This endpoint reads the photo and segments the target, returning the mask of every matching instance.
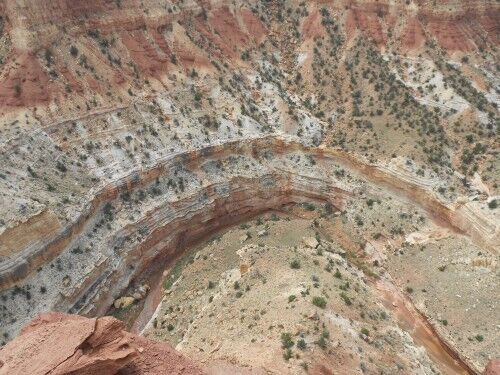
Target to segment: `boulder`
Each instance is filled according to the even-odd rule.
[[[316,238],[312,237],[304,237],[302,240],[303,244],[307,247],[309,248],[316,249],[319,244],[318,240]]]
[[[122,309],[126,308],[130,306],[135,302],[135,298],[130,296],[126,296],[124,297],[118,298],[114,303],[114,307],[118,309]]]
[[[138,292],[136,292],[132,294],[133,299],[137,300],[141,300],[144,296],[140,293]]]

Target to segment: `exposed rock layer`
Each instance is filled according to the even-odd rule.
[[[53,258],[67,247],[70,240],[79,234],[87,223],[105,203],[113,200],[125,191],[132,191],[145,187],[168,170],[169,166],[176,165],[183,159],[187,167],[194,168],[205,160],[211,158],[222,158],[233,153],[258,153],[264,147],[268,152],[283,154],[299,151],[305,151],[299,143],[290,142],[276,137],[265,137],[252,140],[230,143],[220,146],[211,146],[204,149],[188,152],[160,162],[154,167],[146,171],[134,172],[97,192],[82,213],[74,222],[61,230],[52,238],[48,238],[43,248],[38,241],[35,246],[10,250],[17,255],[11,262],[3,262],[0,280],[0,289],[4,289],[23,279],[32,271]],[[377,185],[382,185],[400,193],[429,211],[432,217],[440,223],[457,231],[471,235],[475,240],[494,249],[499,230],[493,224],[468,205],[449,207],[423,188],[418,186],[418,182],[407,180],[405,176],[398,176],[387,170],[374,165],[367,165],[353,157],[333,150],[319,149],[309,149],[306,153],[327,162],[340,163]],[[293,188],[291,171],[278,170],[271,172],[276,174],[273,178],[273,185],[282,191],[277,196],[297,194],[330,200],[329,190],[315,191],[314,183],[308,187],[312,190],[305,189],[299,192]],[[234,181],[239,190],[243,185],[254,185],[257,181],[247,180],[240,183]],[[9,242],[10,232],[7,231],[0,236],[5,243]],[[150,247],[161,237],[156,234],[154,242],[146,242],[145,247]],[[331,183],[327,180],[321,181],[317,178],[323,189]],[[213,187],[198,194],[214,194]],[[25,223],[25,231],[31,231],[31,223]],[[263,209],[267,209],[280,205],[274,202]],[[162,235],[172,231],[164,228]],[[230,216],[235,213],[226,208]],[[23,245],[22,241],[12,246]],[[260,211],[255,204],[255,212]],[[264,191],[258,188],[254,192]],[[238,210],[236,205],[233,209]]]
[[[448,84],[453,86],[453,62],[472,69],[480,53],[494,51],[498,42],[498,3],[450,1],[435,5],[423,0],[405,4],[364,1],[343,1],[281,4],[273,0],[263,8],[261,2],[195,1],[56,1],[52,2],[7,0],[0,3],[0,114],[3,120],[1,137],[0,206],[4,209],[0,221],[0,287],[2,319],[7,323],[0,328],[6,339],[15,335],[23,324],[37,313],[54,309],[98,316],[151,265],[169,263],[185,248],[212,231],[280,205],[312,198],[327,201],[341,209],[346,197],[390,191],[395,198],[410,201],[440,225],[471,238],[482,247],[498,252],[499,229],[496,211],[486,209],[487,203],[495,204],[495,197],[479,196],[463,177],[464,190],[448,184],[456,166],[468,162],[470,155],[454,146],[440,154],[439,150],[461,141],[443,137],[443,129],[457,119],[445,116],[417,142],[422,146],[437,129],[437,145],[421,149],[430,156],[432,173],[427,170],[407,142],[415,132],[398,132],[405,150],[391,150],[376,143],[373,155],[359,151],[372,163],[341,151],[305,146],[324,144],[338,146],[346,140],[341,130],[344,125],[357,136],[361,127],[377,128],[374,112],[366,122],[358,121],[357,99],[340,96],[353,88],[335,84],[346,77],[342,61],[351,61],[350,48],[366,51],[384,73],[392,68],[382,62],[403,51],[435,61]],[[478,117],[491,117],[483,133],[491,138],[496,127],[494,110],[475,90],[461,91],[466,85],[465,77],[450,95],[460,102],[478,106]],[[392,95],[392,111],[386,106],[380,113],[392,112],[399,106],[433,106],[433,99],[411,101],[413,89],[395,95],[406,98],[402,105]],[[475,150],[493,159],[494,141],[478,138]],[[344,116],[353,104],[356,128]],[[408,166],[399,168],[387,160],[390,154]],[[317,107],[316,98],[331,100],[331,94],[340,106],[326,102]],[[288,5],[295,7],[290,18],[281,13]],[[341,68],[335,73],[322,69],[328,64]],[[329,64],[320,63],[325,46]],[[315,79],[319,91],[306,89]],[[383,130],[379,138],[397,139]],[[371,90],[360,92],[358,97],[371,96]],[[458,160],[448,165],[446,154]],[[473,165],[481,174],[487,166]],[[402,116],[413,119],[418,110]],[[445,112],[456,107],[436,106]],[[351,84],[360,72],[351,72]],[[468,198],[456,200],[466,190]],[[336,93],[328,93],[330,86],[336,86]],[[393,120],[383,119],[388,129]],[[411,129],[421,126],[409,121]],[[425,131],[427,118],[420,124]]]

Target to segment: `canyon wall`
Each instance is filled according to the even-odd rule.
[[[249,218],[259,213],[291,203],[315,200],[328,202],[342,211],[344,200],[360,191],[389,192],[420,207],[437,223],[459,233],[470,235],[473,240],[498,251],[498,229],[484,218],[485,225],[462,209],[448,207],[416,184],[385,172],[379,167],[365,165],[348,156],[324,149],[306,149],[298,142],[277,137],[264,137],[251,140],[237,141],[179,154],[164,160],[151,169],[135,172],[118,180],[100,190],[75,219],[57,233],[42,246],[38,243],[25,249],[18,249],[17,256],[2,264],[2,293],[5,302],[6,332],[13,335],[34,314],[47,310],[67,311],[92,316],[103,315],[118,296],[138,277],[154,264],[167,264],[190,245],[224,227]],[[11,294],[16,298],[10,300],[5,297]],[[1,237],[6,238],[10,233],[4,232]]]
[[[403,228],[400,221],[384,233],[367,233],[363,240],[344,239],[355,253],[363,254],[371,237],[379,235],[381,248],[403,247],[408,239],[419,238],[421,228],[462,239],[493,255],[499,254],[500,228],[498,185],[498,86],[496,61],[500,29],[500,3],[493,1],[389,1],[349,0],[303,1],[151,0],[84,1],[0,0],[0,313],[4,343],[9,342],[34,315],[51,310],[76,313],[92,317],[102,315],[125,290],[141,283],[143,276],[173,263],[186,249],[222,229],[270,210],[298,202],[319,201],[335,207],[342,220],[353,220],[357,230],[364,225],[374,227],[375,217],[363,225],[367,208],[381,201],[395,201],[405,218],[420,220]]]

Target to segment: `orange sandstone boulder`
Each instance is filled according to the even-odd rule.
[[[122,322],[112,317],[90,318],[60,313],[47,313],[37,317],[24,328],[19,336],[0,350],[0,375],[51,374],[55,375],[70,374],[78,375],[107,374],[202,374],[203,372],[167,344],[153,342],[145,338],[136,336],[124,331]]]

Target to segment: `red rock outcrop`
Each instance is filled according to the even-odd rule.
[[[142,337],[135,336],[123,330],[123,323],[112,317],[95,318],[91,319],[79,316],[60,313],[47,313],[36,318],[26,326],[18,337],[0,350],[0,374],[18,375],[57,374],[77,374],[81,375],[102,374],[203,374],[203,372],[167,344],[153,342]]]
[[[241,9],[241,17],[248,33],[250,35],[257,40],[262,39],[268,32],[265,26],[259,18],[253,13],[247,9]]]
[[[324,33],[324,29],[321,23],[321,15],[317,9],[310,14],[306,17],[303,23],[302,29],[303,33],[305,39],[313,39],[317,37],[321,37]]]
[[[416,17],[411,17],[408,21],[405,29],[402,36],[401,41],[402,47],[407,50],[413,50],[421,48],[425,43],[425,34],[423,29],[421,25]]]
[[[167,58],[159,55],[157,51],[150,43],[142,31],[138,30],[133,32],[123,32],[121,35],[122,40],[134,61],[139,67],[141,71],[149,76],[154,76],[166,68]]]
[[[349,11],[346,22],[346,27],[348,30],[348,35],[350,38],[353,34],[354,30],[359,30],[366,36],[371,38],[379,46],[385,45],[387,41],[387,36],[383,30],[380,18],[380,12],[383,12],[382,8],[378,9],[370,9],[364,8],[362,9],[356,8]]]
[[[367,37],[372,39],[380,46],[386,46],[389,39],[400,42],[405,50],[419,49],[423,46],[425,41],[435,40],[440,47],[451,53],[458,51],[467,52],[484,47],[489,43],[497,46],[500,25],[498,21],[499,10],[497,5],[490,2],[463,2],[443,3],[438,6],[430,6],[429,2],[419,1],[417,7],[406,6],[384,2],[362,1],[352,1],[345,5],[339,4],[336,8],[344,17],[345,32],[348,38],[352,38],[357,31]],[[400,31],[395,27],[398,20],[404,23],[404,27]],[[344,7],[347,11],[343,11]]]
[[[133,358],[131,362],[121,369],[119,375],[150,375],[165,374],[199,375],[204,374],[204,371],[194,365],[187,359],[170,346],[164,343],[156,342],[140,336],[132,336],[132,344],[138,347],[139,355]]]
[[[451,20],[435,19],[429,22],[429,28],[442,48],[452,51],[471,51],[475,46],[465,33],[463,28],[457,23]]]
[[[52,86],[47,74],[40,65],[35,54],[28,52],[18,52],[17,56],[12,62],[8,64],[0,78],[0,107],[11,107],[30,106],[36,103],[46,103],[50,98],[49,93],[54,90],[49,90],[49,86]]]

